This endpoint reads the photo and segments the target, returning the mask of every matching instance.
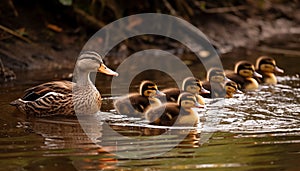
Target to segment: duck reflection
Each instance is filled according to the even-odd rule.
[[[151,158],[165,153],[174,148],[177,149],[194,148],[199,146],[200,133],[195,129],[188,128],[176,129],[172,129],[168,127],[157,127],[152,125],[138,124],[132,126],[113,123],[109,123],[105,121],[100,122],[94,118],[79,118],[80,120],[74,118],[70,119],[57,117],[49,119],[31,118],[23,122],[27,124],[27,129],[43,137],[43,143],[40,148],[44,152],[43,156],[51,156],[56,158],[61,157],[70,159],[73,165],[80,170],[91,169],[113,169],[116,167],[120,157],[130,158]],[[30,167],[35,167],[33,162],[33,166],[27,166]],[[98,126],[94,125],[98,122]]]
[[[125,145],[131,145],[126,141],[139,141],[138,145],[144,146],[148,146],[147,148],[151,149],[156,150],[160,148],[170,147],[181,148],[192,148],[199,147],[200,132],[195,129],[170,129],[170,127],[142,126],[134,126],[114,125],[110,125],[111,128],[119,134],[119,137],[114,138],[110,138],[109,142],[105,141],[106,134],[103,134],[103,139],[104,139],[103,143],[112,144],[114,140],[115,142],[122,143]],[[111,135],[108,132],[107,136]],[[178,143],[175,145],[174,147],[174,143]]]

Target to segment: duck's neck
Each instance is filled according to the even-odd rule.
[[[158,106],[161,105],[161,101],[158,99],[154,97],[148,97],[149,102],[152,107]]]
[[[233,93],[231,92],[227,92],[225,97],[228,98],[233,98]]]
[[[264,76],[264,81],[263,79],[264,83],[271,84],[277,84],[277,79],[274,73],[264,73],[263,78]]]
[[[90,79],[90,72],[79,72],[77,76],[77,81],[76,85],[79,86],[93,86],[93,84]]]
[[[211,85],[211,91],[212,97],[216,98],[219,97],[224,97],[225,93],[226,93],[224,87],[224,83],[216,82],[212,82]]]

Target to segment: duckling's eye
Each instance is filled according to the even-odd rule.
[[[182,102],[184,103],[182,104],[187,105],[192,105],[196,102],[193,100],[186,100]]]

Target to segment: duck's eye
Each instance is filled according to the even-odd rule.
[[[144,93],[145,96],[151,96],[155,95],[156,91],[154,90],[146,90]]]
[[[195,102],[192,100],[186,100],[182,102],[184,106],[185,105],[187,106],[190,105],[194,105]]]

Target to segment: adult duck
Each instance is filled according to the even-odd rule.
[[[165,94],[159,91],[157,86],[154,82],[147,80],[143,81],[142,81],[139,87],[139,93],[131,93],[127,95],[121,97],[115,100],[114,104],[115,110],[116,108],[117,113],[132,116],[139,116],[137,117],[143,116],[142,114],[151,107],[157,106],[161,104],[161,101],[156,97],[159,96],[164,96]]]
[[[152,108],[146,112],[145,117],[146,115],[146,119],[151,123],[149,124],[164,126],[171,126],[175,124],[181,126],[194,126],[198,123],[199,119],[198,113],[192,110],[193,107],[197,107],[201,106],[197,101],[196,97],[192,94],[187,92],[184,92],[179,95],[177,103],[171,102],[162,104],[162,105]]]
[[[233,81],[237,83],[239,89],[245,91],[249,90],[253,90],[257,89],[259,85],[258,82],[252,77],[263,77],[258,73],[256,72],[253,64],[248,61],[240,61],[235,64],[235,68],[234,71],[226,71],[226,77]]]
[[[117,76],[118,74],[110,69],[104,65],[102,58],[97,52],[91,51],[86,51],[81,53],[78,59],[76,64],[77,74],[77,79],[76,83],[68,81],[54,81],[35,86],[26,90],[24,96],[10,103],[12,105],[17,107],[21,112],[32,116],[41,117],[57,115],[72,116],[76,114],[93,114],[100,110],[101,104],[101,96],[99,92],[91,81],[89,76],[91,72],[100,72],[108,75]]]
[[[259,83],[270,84],[277,84],[277,79],[275,75],[276,71],[278,73],[284,73],[284,70],[280,68],[276,65],[276,62],[274,58],[267,56],[260,56],[256,61],[256,71],[263,76],[261,77],[263,78],[257,78],[257,79]]]
[[[202,84],[200,80],[194,77],[188,77],[184,79],[182,85],[181,90],[177,88],[170,88],[162,90],[162,92],[166,95],[165,97],[168,102],[177,102],[179,94],[182,92],[188,92],[194,94],[197,99],[198,103],[202,105],[206,105],[205,104],[204,98],[200,95],[202,94],[206,94],[210,93],[209,91],[204,88],[203,88]],[[163,96],[162,98],[164,98]]]

